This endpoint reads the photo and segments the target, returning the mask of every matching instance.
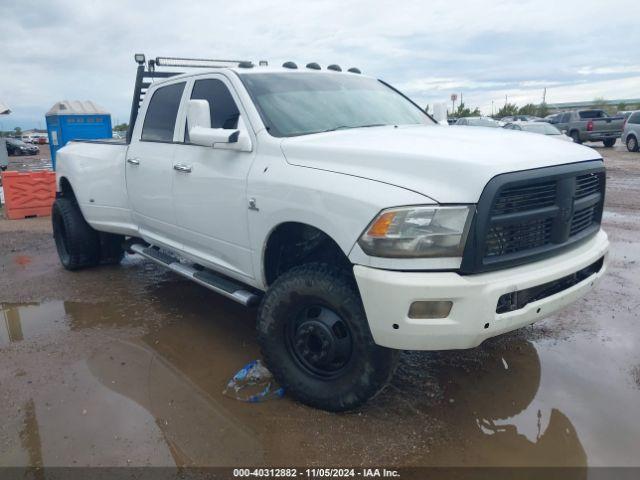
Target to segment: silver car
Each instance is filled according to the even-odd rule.
[[[545,122],[537,122],[534,121],[530,122],[525,122],[509,123],[502,128],[508,129],[531,132],[550,136],[557,139],[567,141],[573,141],[572,138],[564,134],[554,126]]]
[[[502,124],[496,121],[489,117],[464,117],[458,119],[455,124],[456,125],[473,126],[492,127],[496,128],[501,126]]]
[[[640,127],[640,110],[631,113],[625,122],[623,131],[621,137],[622,142],[626,144],[627,148],[630,152],[635,152],[639,151]]]

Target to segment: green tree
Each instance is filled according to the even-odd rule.
[[[544,102],[543,102],[537,106],[536,115],[543,118],[549,115],[549,110],[548,105]]]
[[[523,115],[530,115],[534,116],[537,115],[538,109],[536,105],[532,103],[528,103],[518,109],[518,114]]]
[[[479,116],[482,114],[481,113],[478,107],[477,107],[473,110],[465,106],[464,102],[463,102],[461,103],[460,103],[455,111],[453,116],[457,117],[457,118],[473,116]]]
[[[502,107],[501,107],[495,115],[495,118],[501,118],[506,116],[510,116],[517,115],[518,113],[518,108],[516,104],[507,103]]]
[[[617,111],[623,111],[627,110],[627,106],[625,102],[620,102],[617,106]]]
[[[113,130],[116,131],[121,131],[123,132],[128,130],[128,125],[127,123],[123,123],[113,127]]]
[[[22,133],[22,131],[20,127],[15,127],[14,129],[14,133],[15,137],[21,137]]]

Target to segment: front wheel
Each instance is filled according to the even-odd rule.
[[[295,398],[310,406],[330,411],[344,411],[360,406],[380,392],[390,379],[395,369],[399,352],[376,345],[373,340],[355,281],[348,273],[325,264],[312,263],[293,268],[278,278],[264,296],[258,315],[258,338],[265,362],[277,381]]]
[[[616,141],[615,137],[614,139],[607,139],[603,140],[604,147],[611,148],[609,147],[613,147]]]
[[[631,135],[630,134],[627,138],[626,142],[626,146],[629,152],[637,152],[639,149],[638,141],[635,136]]]

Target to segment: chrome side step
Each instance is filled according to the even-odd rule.
[[[130,250],[191,280],[211,290],[246,306],[255,306],[259,301],[260,297],[256,294],[248,290],[243,285],[225,277],[221,276],[210,270],[195,268],[186,264],[181,263],[177,257],[162,251],[155,247],[138,244],[132,244]]]

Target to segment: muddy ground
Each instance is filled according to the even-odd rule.
[[[336,415],[308,408],[286,398],[255,404],[243,403],[222,394],[228,379],[249,361],[260,357],[254,336],[255,313],[198,286],[131,255],[121,265],[73,273],[63,270],[58,263],[48,218],[0,222],[0,466],[151,465],[241,466],[254,465],[507,465],[640,466],[640,336],[640,156],[618,147],[600,150],[608,165],[608,193],[604,225],[612,241],[610,271],[592,294],[562,312],[531,327],[486,342],[474,351],[403,354],[398,374],[384,392],[359,411]]]

